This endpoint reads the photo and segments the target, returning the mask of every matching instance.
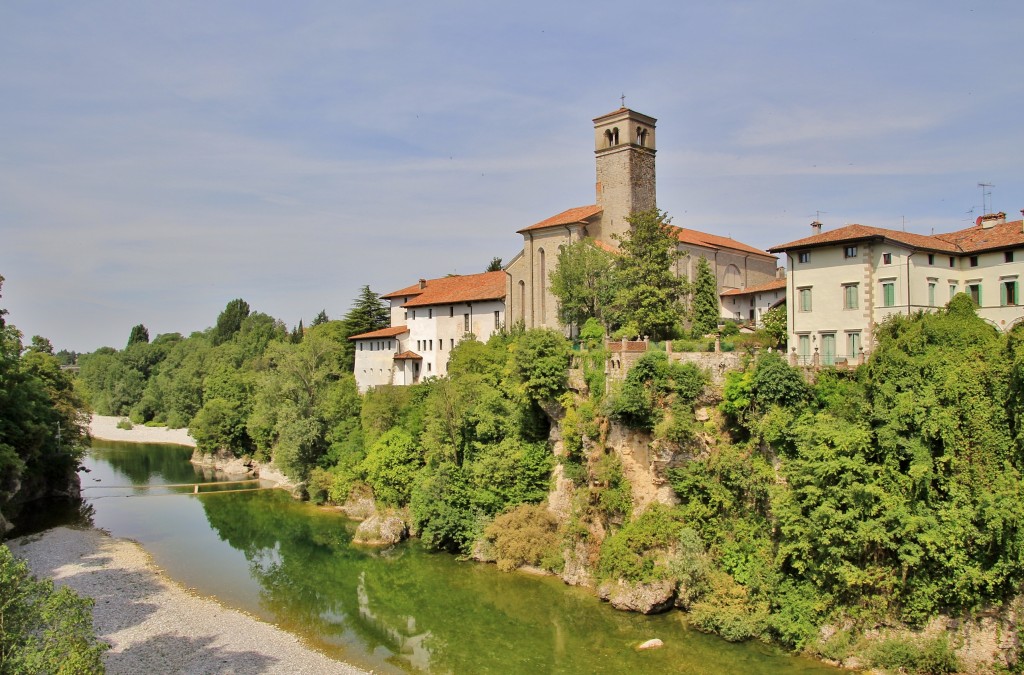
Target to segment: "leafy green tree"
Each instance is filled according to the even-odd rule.
[[[319,312],[312,322],[310,328],[315,327],[323,324],[328,323],[329,319],[325,309]]]
[[[462,468],[452,462],[443,462],[435,468],[427,468],[418,479],[413,487],[409,505],[414,527],[420,534],[421,539],[430,548],[458,553],[468,553],[474,539],[477,518],[471,506],[469,485]]]
[[[29,349],[34,352],[49,354],[54,354],[53,346],[50,340],[42,336],[36,335],[32,337]]]
[[[656,339],[672,335],[683,314],[681,299],[688,291],[689,283],[675,273],[675,263],[685,255],[678,248],[678,238],[666,215],[657,209],[635,213],[629,219],[631,229],[623,236],[613,235],[622,253],[617,260],[615,275],[614,316],[616,325],[635,324],[640,333]]]
[[[568,341],[560,334],[552,330],[536,329],[524,332],[516,341],[513,356],[513,368],[527,396],[538,402],[555,400],[567,388],[567,373],[570,357]]]
[[[768,336],[770,346],[775,347],[781,347],[785,348],[788,340],[787,315],[787,307],[785,302],[771,308],[763,314],[761,319],[764,332]]]
[[[580,326],[592,318],[603,321],[605,308],[611,303],[614,291],[612,272],[615,261],[612,254],[600,248],[591,239],[584,239],[561,248],[555,269],[550,273],[550,287],[553,294],[558,300],[558,316],[563,325]]]
[[[79,597],[68,587],[57,589],[49,579],[37,580],[30,575],[26,563],[15,559],[6,545],[0,545],[0,648],[0,673],[78,673],[87,674],[104,672],[101,655],[110,646],[96,639],[93,628],[91,610],[93,603],[91,599]]]
[[[384,504],[402,506],[409,502],[415,475],[423,463],[421,454],[415,445],[409,432],[398,426],[384,433],[370,448],[362,465],[367,481],[373,489],[375,497]]]
[[[222,344],[232,339],[240,329],[244,320],[250,313],[250,306],[243,299],[239,298],[230,301],[218,317],[212,335],[212,339],[214,346]]]
[[[140,343],[149,343],[150,340],[148,330],[143,324],[138,324],[132,328],[130,334],[127,345],[128,347]]]
[[[502,257],[493,257],[484,272],[494,272],[502,270]]]
[[[704,336],[716,329],[720,315],[720,306],[716,279],[708,261],[705,257],[700,256],[697,263],[696,275],[693,292],[691,310],[691,327],[694,337]]]

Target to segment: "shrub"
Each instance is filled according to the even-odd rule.
[[[632,496],[630,486],[623,473],[621,463],[617,456],[611,452],[600,457],[593,467],[593,476],[598,485],[598,506],[609,518],[626,517],[632,509]]]
[[[900,670],[905,672],[935,674],[954,673],[959,669],[958,660],[945,635],[928,640],[915,640],[903,638],[891,638],[873,645],[867,653],[873,664],[891,670]]]
[[[547,401],[556,399],[567,388],[567,375],[570,358],[569,342],[560,334],[553,330],[529,330],[516,340],[513,361],[514,369],[528,396],[535,401]]]
[[[361,464],[361,468],[377,499],[386,504],[394,506],[404,506],[409,500],[414,477],[423,462],[421,454],[414,444],[411,435],[399,426],[382,434],[371,447],[366,457]]]
[[[765,628],[766,611],[750,602],[746,589],[725,572],[715,570],[710,574],[709,581],[710,590],[705,597],[693,605],[689,618],[692,625],[703,632],[714,633],[731,642],[743,641],[761,635]]]
[[[133,423],[129,418],[125,417],[119,420],[116,425],[116,428],[124,430],[129,430],[133,429]]]
[[[419,477],[411,492],[410,509],[414,527],[428,548],[467,553],[476,535],[476,515],[471,505],[468,481],[461,468],[453,463],[444,462],[435,469],[427,469]]]
[[[660,504],[654,504],[638,517],[607,538],[602,545],[598,569],[601,579],[621,579],[632,582],[650,582],[670,578],[672,573],[668,557],[668,549],[677,543],[683,528],[677,513]]]
[[[508,512],[500,515],[486,528],[485,535],[493,544],[498,568],[504,571],[510,571],[524,565],[534,565],[552,569],[558,566],[560,559],[558,524],[555,518],[543,504],[529,505],[523,504]]]

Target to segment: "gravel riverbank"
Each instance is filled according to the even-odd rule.
[[[100,531],[61,527],[7,542],[15,555],[26,560],[35,576],[50,578],[96,600],[93,615],[97,635],[113,646],[105,655],[107,673],[279,673],[283,674],[362,673],[367,672],[325,656],[301,643],[295,636],[241,612],[223,607],[211,599],[196,596],[163,575],[143,548],[133,542],[113,538]]]
[[[93,438],[114,441],[163,444],[176,444],[195,448],[196,443],[189,434],[188,429],[171,429],[164,427],[149,427],[142,425],[133,425],[133,429],[120,429],[116,426],[124,417],[92,415],[89,432]]]

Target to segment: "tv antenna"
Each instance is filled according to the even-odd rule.
[[[823,214],[827,214],[828,212],[823,211],[819,210],[816,210],[815,215],[814,213],[815,222],[820,222],[820,216]],[[806,217],[811,217],[810,215]]]
[[[986,215],[990,213],[991,203],[991,199],[988,200],[988,205],[986,205],[986,197],[991,198],[992,192],[991,190],[994,186],[994,184],[980,182],[976,185],[981,189],[982,195],[982,207],[983,211],[982,215]]]

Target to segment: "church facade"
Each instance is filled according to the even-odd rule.
[[[613,236],[622,237],[629,231],[631,214],[656,208],[656,119],[624,107],[593,120],[596,167],[596,203],[572,208],[517,231],[523,236],[523,248],[505,268],[507,275],[506,297],[508,318],[511,323],[521,323],[527,328],[547,328],[567,330],[558,319],[557,300],[550,290],[550,275],[557,265],[560,248],[585,238],[608,250],[616,250],[617,242]],[[765,284],[777,279],[777,257],[732,239],[685,228],[675,228],[680,250],[687,254],[677,264],[676,274],[693,280],[700,256],[708,260],[718,282],[719,293]]]

